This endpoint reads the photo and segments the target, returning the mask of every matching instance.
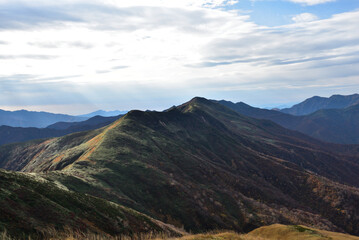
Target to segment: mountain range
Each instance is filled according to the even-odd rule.
[[[297,116],[306,115],[310,114],[322,109],[341,109],[349,107],[355,105],[359,104],[359,94],[355,94],[351,95],[333,95],[328,98],[316,96],[310,98],[300,103],[295,105],[290,108],[281,109],[280,112],[286,113]]]
[[[73,116],[65,114],[58,114],[46,112],[39,112],[23,110],[13,111],[6,111],[0,109],[0,126],[18,127],[27,128],[31,127],[36,128],[45,128],[56,123],[61,122],[65,122],[69,123],[74,122],[80,122],[85,121],[90,118],[97,116],[104,117],[115,117],[119,115],[124,115],[128,111],[108,111],[100,110],[87,114],[77,116]]]
[[[322,109],[308,115],[302,116],[296,116],[280,112],[281,111],[263,109],[252,107],[242,102],[234,103],[222,100],[217,102],[242,114],[253,118],[270,120],[286,128],[298,131],[317,139],[328,142],[344,144],[359,144],[359,105],[354,105],[341,109]]]
[[[127,113],[129,111],[118,111],[120,110],[110,111],[99,110],[86,114],[80,115],[77,117],[84,117],[89,118],[97,116],[108,117],[116,116],[121,115],[123,115]]]
[[[23,110],[14,111],[10,111],[0,110],[0,126],[3,125],[14,127],[30,127],[43,128],[60,121],[69,122],[83,121],[89,118],[87,117],[82,117],[72,116],[64,114],[57,114],[45,112],[38,112]]]
[[[200,232],[212,229],[230,229],[242,232],[248,232],[258,227],[275,223],[308,225],[323,229],[359,235],[359,145],[340,145],[321,142],[301,133],[284,128],[271,121],[255,119],[241,114],[223,105],[203,98],[195,98],[188,102],[163,112],[143,111],[131,111],[121,118],[106,127],[89,131],[70,134],[62,137],[7,145],[0,147],[0,167],[8,170],[24,172],[48,181],[77,194],[85,194],[116,203],[187,231]],[[64,224],[59,223],[57,227],[60,231]]]
[[[43,139],[47,138],[63,136],[72,133],[82,131],[86,131],[103,127],[113,122],[123,116],[123,115],[112,117],[106,117],[96,116],[84,121],[78,122],[58,122],[49,126],[46,128],[33,128],[35,127],[26,128],[18,127],[0,126],[0,145],[18,142],[24,142],[29,140],[38,139]]]

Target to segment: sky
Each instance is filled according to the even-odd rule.
[[[353,0],[116,0],[0,0],[0,109],[13,110],[22,109],[74,114],[81,114],[100,109],[109,110],[122,110],[141,109],[162,110],[187,101],[196,96],[212,99],[224,99],[236,102],[242,101],[254,106],[265,107],[290,106],[314,95],[327,97],[337,93],[347,95],[359,92],[359,0]]]

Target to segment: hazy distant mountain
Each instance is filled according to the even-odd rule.
[[[301,125],[295,127],[297,130],[316,138],[321,139],[325,141],[332,142],[348,144],[359,144],[359,104],[343,109],[328,109],[320,110],[307,116],[304,116],[302,122],[301,120]]]
[[[359,144],[359,104],[342,109],[324,109],[305,116],[295,116],[277,111],[257,108],[253,107],[241,102],[235,104],[231,102],[222,100],[218,102],[246,116],[253,117],[259,119],[267,119],[279,124],[284,127],[301,132],[315,138],[328,142],[348,144]]]
[[[62,131],[53,129],[39,128],[30,127],[30,128],[15,127],[5,126],[0,126],[0,145],[2,145],[10,143],[22,142],[35,139],[40,139],[52,137],[57,137],[62,136],[68,134],[67,132]]]
[[[359,104],[359,94],[354,94],[352,95],[346,95],[348,96],[340,95],[334,95],[328,98],[315,96],[293,106],[293,107],[280,110],[281,112],[286,113],[293,115],[306,115],[314,112],[321,109],[339,109],[346,108],[353,105]]]
[[[97,196],[129,207],[162,221],[193,231],[207,231],[211,229],[230,229],[238,231],[249,231],[257,227],[274,223],[303,224],[322,228],[359,234],[359,183],[358,146],[351,146],[323,143],[298,132],[286,129],[270,121],[256,119],[244,116],[224,106],[202,98],[195,98],[186,103],[163,112],[144,111],[131,111],[122,118],[104,128],[72,134],[62,137],[49,140],[7,145],[0,147],[0,167],[12,170],[39,174],[52,182],[76,192]]]
[[[115,116],[122,115],[127,113],[127,111],[118,111],[120,110],[111,111],[97,110],[99,111],[92,112],[87,114],[79,115],[79,117],[88,117],[88,118],[96,116],[110,117]]]
[[[31,127],[42,128],[54,123],[62,121],[65,122],[70,122],[83,121],[89,118],[87,117],[74,116],[63,114],[57,114],[45,112],[38,112],[22,110],[16,111],[10,111],[0,110],[0,126],[3,125],[15,127]]]
[[[85,121],[77,122],[58,122],[47,127],[48,129],[67,130],[73,132],[89,130],[99,128],[107,125],[122,117],[124,115],[120,115],[111,117],[107,117],[99,116],[97,115]]]
[[[278,124],[287,128],[298,130],[294,127],[300,123],[301,123],[301,117],[295,116],[288,114],[283,113],[279,111],[275,110],[264,109],[253,107],[249,105],[242,102],[235,103],[228,101],[223,100],[219,101],[215,101],[213,102],[217,102],[238,112],[243,115],[259,119],[265,119],[273,121]]]
[[[28,128],[16,127],[4,126],[0,126],[0,145],[11,143],[28,141],[29,140],[46,138],[64,136],[64,135],[76,132],[83,131],[91,130],[103,127],[110,124],[116,120],[123,116],[123,115],[112,117],[106,117],[96,116],[85,121],[79,122],[59,122],[51,125],[46,128],[33,128],[35,127]]]

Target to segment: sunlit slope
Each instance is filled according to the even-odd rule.
[[[275,240],[333,240],[359,240],[359,237],[341,233],[335,232],[326,231],[299,225],[291,226],[282,225],[278,224],[274,224],[274,225],[262,227],[254,230],[246,235],[244,239],[252,239]]]
[[[175,239],[182,240],[244,240],[359,240],[359,237],[347,234],[340,233],[321,230],[304,226],[296,225],[287,225],[276,224],[267,226],[256,229],[247,234],[240,234],[232,232],[214,233],[190,235]]]
[[[0,161],[0,167],[10,170],[20,171],[37,172],[49,170],[62,169],[77,159],[88,150],[87,142],[98,135],[102,133],[103,129],[96,130],[71,134],[63,137],[44,140],[36,140],[28,142],[16,144],[11,144],[3,146],[0,149],[1,160]],[[66,162],[65,160],[60,163],[59,159],[62,154],[66,154]]]
[[[249,231],[257,227],[279,222],[289,224],[302,224],[315,226],[323,229],[340,230],[359,235],[358,207],[359,195],[358,187],[359,169],[356,158],[336,153],[336,145],[327,145],[295,132],[287,130],[269,121],[256,120],[242,116],[227,108],[202,98],[196,98],[187,103],[164,112],[151,112],[131,111],[126,116],[107,127],[94,131],[69,135],[65,137],[52,139],[45,142],[35,142],[18,145],[12,145],[0,148],[0,164],[10,169],[41,172],[44,178],[58,181],[72,190],[98,196],[120,203],[161,220],[192,231],[205,231],[209,229],[234,229],[238,231]]]
[[[0,232],[6,231],[12,237],[28,239],[28,236],[34,239],[41,239],[51,237],[57,237],[66,232],[89,233],[105,235],[109,236],[114,235],[131,235],[135,233],[163,232],[167,234],[176,235],[175,229],[165,225],[133,210],[105,200],[87,195],[69,191],[57,182],[48,181],[36,175],[32,174],[16,173],[0,170]]]

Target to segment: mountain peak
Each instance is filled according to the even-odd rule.
[[[211,101],[205,98],[201,97],[194,97],[189,101],[183,104],[178,106],[177,109],[178,109],[183,112],[191,111],[195,108],[197,108],[202,105],[207,105],[211,104]]]
[[[198,96],[193,98],[187,103],[191,104],[195,104],[197,103],[204,104],[210,104],[211,102],[211,101],[203,97],[198,97]]]

